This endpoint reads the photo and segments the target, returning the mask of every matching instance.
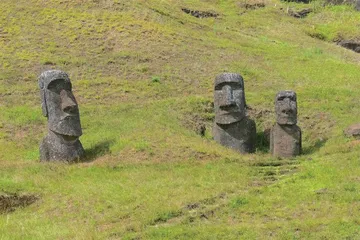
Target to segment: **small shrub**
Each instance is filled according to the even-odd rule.
[[[241,197],[237,197],[231,200],[229,206],[230,204],[230,207],[234,208],[238,208],[249,203],[249,201],[245,198]]]
[[[153,76],[151,80],[152,83],[160,83],[160,77],[156,76]]]

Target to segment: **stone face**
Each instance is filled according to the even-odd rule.
[[[245,117],[246,113],[245,106],[246,106],[245,102],[244,83],[243,78],[239,74],[231,73],[223,73],[225,74],[218,75],[215,80],[214,98],[215,118],[215,122],[221,124],[230,124],[235,122],[240,121]]]
[[[360,123],[356,123],[358,124],[354,124],[348,127],[344,132],[344,133],[347,137],[351,137],[360,138]]]
[[[50,70],[42,73],[39,77],[39,83],[43,115],[48,118],[48,135],[43,140],[40,146],[40,161],[72,161],[80,158],[85,153],[79,139],[82,134],[78,105],[72,91],[72,86],[69,77],[65,72],[57,70]]]
[[[276,94],[275,101],[275,110],[277,119],[276,123],[271,130],[270,135],[270,151],[274,156],[282,158],[288,158],[296,156],[301,154],[301,129],[296,125],[297,121],[297,100],[296,93],[292,91],[281,91]]]
[[[297,123],[297,104],[296,93],[292,91],[282,91],[278,92],[275,98],[275,111],[277,119],[277,123],[283,125],[293,125]]]
[[[243,153],[251,153],[255,152],[256,140],[256,129],[255,122],[246,116],[245,102],[244,83],[243,79],[239,74],[233,73],[225,73],[217,76],[215,80],[214,93],[215,123],[214,121],[213,134],[214,140],[223,145]]]

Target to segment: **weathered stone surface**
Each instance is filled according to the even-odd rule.
[[[242,153],[254,153],[256,149],[255,150],[256,144],[256,125],[254,121],[246,117],[240,121],[230,124],[219,124],[215,123],[213,129],[214,140],[224,146],[226,146]]]
[[[215,80],[214,98],[215,118],[213,129],[214,140],[223,145],[243,153],[251,153],[255,152],[256,142],[256,127],[255,122],[246,116],[245,102],[244,83],[243,79],[239,74],[233,73],[225,73],[217,76]]]
[[[48,118],[48,135],[43,140],[40,146],[40,161],[73,161],[79,159],[84,154],[84,150],[78,138],[82,135],[78,105],[72,91],[72,86],[69,77],[65,72],[57,70],[50,70],[42,73],[39,77],[39,84],[42,103],[42,107],[43,115]]]
[[[355,9],[358,11],[360,11],[360,0],[357,0],[356,2]]]
[[[270,135],[270,151],[274,156],[282,158],[288,158],[296,156],[301,154],[301,129],[296,125],[297,121],[297,100],[296,93],[292,91],[280,91],[275,98],[275,110],[277,118],[277,122],[276,123],[271,130]]]
[[[286,158],[290,158],[301,154],[301,129],[296,125],[280,125],[277,122],[271,130],[270,137],[270,152],[276,157]]]
[[[360,53],[360,42],[353,40],[341,40],[343,41],[339,41],[338,44],[339,45],[343,47],[354,51],[355,52]]]
[[[354,124],[350,126],[345,130],[344,129],[344,133],[347,137],[351,137],[360,138],[360,123],[356,123],[358,124]]]
[[[44,138],[40,146],[40,161],[75,161],[80,159],[80,157],[84,155],[84,150],[81,143],[77,137],[73,136],[68,136],[55,133],[56,132],[49,131],[48,135]]]

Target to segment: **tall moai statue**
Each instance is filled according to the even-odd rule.
[[[69,161],[69,162],[77,160],[84,155],[84,150],[80,141],[79,138],[82,134],[78,105],[72,91],[72,86],[69,77],[65,72],[57,70],[50,70],[42,73],[39,77],[39,83],[42,105],[42,110],[43,114],[48,120],[48,134],[43,140],[40,146],[40,161]]]
[[[275,101],[276,123],[272,128],[270,134],[270,150],[273,156],[284,158],[290,158],[301,154],[302,149],[301,144],[301,129],[297,125],[297,97],[295,91],[281,91],[276,94]]]
[[[234,73],[224,73],[217,76],[215,80],[214,93],[215,123],[214,121],[213,132],[214,140],[222,145],[233,149],[242,153],[251,153],[255,152],[256,144],[256,127],[255,122],[246,116],[246,108],[244,86],[244,82],[241,75]]]

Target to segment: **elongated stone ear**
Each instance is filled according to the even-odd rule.
[[[42,112],[43,116],[48,117],[47,105],[46,101],[45,92],[45,87],[43,83],[43,82],[40,81],[39,84],[40,90],[41,88],[40,92],[41,102]]]

